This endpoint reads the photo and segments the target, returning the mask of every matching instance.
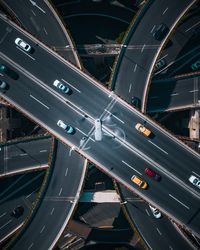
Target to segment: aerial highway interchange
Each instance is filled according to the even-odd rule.
[[[139,195],[145,200],[155,205],[166,214],[195,234],[199,235],[200,222],[199,205],[199,190],[187,180],[192,173],[199,176],[199,168],[200,156],[172,135],[149,118],[120,98],[120,94],[106,89],[95,80],[65,60],[56,53],[2,15],[1,14],[0,30],[2,39],[0,43],[1,47],[0,55],[2,64],[7,65],[9,69],[14,70],[18,75],[19,79],[13,79],[3,74],[3,79],[9,83],[9,89],[1,93],[2,97],[39,124],[60,140],[71,147],[72,151],[76,151],[94,163],[111,176]],[[139,190],[131,181],[131,177],[135,174],[144,177],[149,186],[147,190]],[[157,183],[143,175],[146,167],[154,168],[161,176],[161,182]],[[103,141],[95,141],[94,134],[95,129],[94,122],[97,118],[101,119],[103,134]],[[57,78],[68,85],[72,92],[69,96],[54,87],[53,83]],[[32,46],[32,53],[25,52],[13,43],[18,36]],[[75,128],[75,134],[67,135],[56,123],[60,119]],[[141,123],[152,131],[152,136],[146,138],[135,129],[136,123]]]

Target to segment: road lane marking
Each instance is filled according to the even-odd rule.
[[[198,89],[197,90],[193,90],[189,91],[191,93],[200,91]]]
[[[168,155],[168,152],[167,152],[154,143],[152,141],[148,140],[150,143],[159,149],[163,152]]]
[[[59,193],[59,197],[61,195],[62,191],[62,186]]]
[[[46,29],[45,28],[44,26],[43,29],[46,35],[48,35],[48,33]]]
[[[81,91],[72,85],[68,83],[70,82],[68,82],[64,79],[60,79],[63,81],[67,84],[72,88],[76,90],[77,92],[81,93]]]
[[[162,234],[158,228],[156,228],[156,229],[161,236]]]
[[[146,45],[144,44],[141,50],[141,54],[143,52]]]
[[[134,71],[135,72],[137,68],[137,64],[135,64]]]
[[[1,229],[8,225],[12,220],[11,218],[9,221],[2,226],[0,228]]]
[[[131,92],[132,84],[130,84],[129,87],[129,94]]]
[[[49,107],[40,101],[35,97],[31,95],[29,96],[32,98],[45,107],[45,108],[49,109]]]
[[[146,208],[145,210],[148,216],[150,216],[149,212]]]
[[[77,130],[88,138],[87,135],[86,133],[85,133],[77,127],[74,128]],[[89,139],[90,139],[94,142],[96,141],[91,137],[89,137]]]
[[[33,60],[37,60],[35,58],[28,54],[23,50],[17,46],[15,47],[22,52],[27,56]]]
[[[35,1],[31,0],[29,0],[31,4],[37,8],[42,12],[45,14],[46,14],[45,10],[44,10],[38,5],[37,4]]]
[[[200,177],[200,175],[193,171],[191,172],[193,173],[199,177]]]
[[[68,171],[68,167],[65,172],[65,176],[67,176]]]
[[[198,22],[197,23],[193,25],[189,28],[186,30],[184,31],[187,32],[193,28],[193,27],[197,26],[200,22],[200,21]]]
[[[124,121],[123,121],[119,118],[106,109],[104,109],[107,113],[112,114],[110,115],[114,117],[122,123],[124,124]]]
[[[156,26],[155,24],[152,28],[152,29],[150,33],[152,33],[154,30]]]
[[[0,219],[1,218],[7,214],[7,212],[4,212],[4,213],[0,215]]]
[[[41,233],[44,231],[45,227],[45,225],[44,225],[40,232]]]
[[[163,11],[162,15],[163,15],[167,12],[168,8],[168,7]]]
[[[142,173],[141,173],[130,165],[126,162],[122,160],[122,164],[123,163],[130,168],[135,171],[139,174],[142,175]]]
[[[175,197],[173,195],[169,194],[169,196],[178,202],[183,206],[189,210],[190,208],[183,203]]]
[[[31,244],[28,248],[28,250],[30,250],[33,246],[34,244],[32,242]]]
[[[36,16],[35,12],[32,10],[30,11],[32,12],[34,16]]]
[[[41,153],[46,152],[48,151],[46,150],[40,150],[39,152]]]
[[[54,207],[53,209],[52,209],[50,214],[52,215],[55,209]]]
[[[170,250],[174,250],[173,249],[170,245],[169,248]]]
[[[25,156],[29,154],[26,153],[21,153],[20,156]]]
[[[180,94],[178,93],[174,93],[174,94],[169,95],[171,96],[176,96]]]

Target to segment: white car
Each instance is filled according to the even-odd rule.
[[[97,141],[101,141],[102,139],[102,129],[101,120],[100,119],[96,119],[95,122],[95,130],[94,134],[96,142]]]
[[[69,94],[70,92],[70,88],[64,84],[60,81],[59,80],[55,80],[53,83],[54,86],[59,89],[66,94]]]
[[[15,44],[22,49],[27,52],[30,52],[31,48],[31,46],[20,38],[16,38],[15,40]]]
[[[149,204],[150,209],[152,212],[154,217],[158,219],[161,218],[162,214],[161,213],[158,209],[150,205]]]
[[[69,134],[72,134],[74,132],[74,128],[72,126],[68,125],[65,124],[62,120],[58,120],[57,125],[64,130]]]
[[[192,174],[189,178],[189,180],[191,183],[199,188],[200,188],[200,179],[193,175]]]

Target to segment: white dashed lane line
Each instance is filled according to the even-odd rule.
[[[52,215],[55,209],[56,208],[52,208],[50,215],[51,214]]]
[[[167,12],[168,8],[168,7],[163,11],[162,15],[163,15]]]
[[[126,162],[122,160],[122,164],[123,163],[130,168],[135,171],[139,174],[142,175],[142,173],[141,173],[137,170],[135,169],[130,165]]]

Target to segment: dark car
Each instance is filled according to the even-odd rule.
[[[134,96],[134,97],[131,98],[131,104],[135,107],[139,109],[141,108],[141,102],[139,98]]]
[[[156,29],[153,34],[153,36],[155,39],[160,41],[161,40],[165,37],[169,30],[169,29],[166,24],[162,23],[156,28]]]
[[[166,66],[166,60],[163,58],[159,60],[155,65],[155,71],[159,71],[160,70],[164,67]]]
[[[23,206],[17,206],[16,209],[15,207],[11,213],[11,217],[12,216],[16,218],[19,218],[24,212],[24,210]]]
[[[155,171],[150,168],[146,168],[145,170],[145,174],[148,175],[148,176],[153,178],[154,180],[159,181],[161,180],[161,176],[155,172]]]
[[[12,70],[7,66],[3,64],[0,64],[0,72],[4,73],[10,77],[11,78],[15,80],[16,80],[20,77],[19,76],[16,72]]]

